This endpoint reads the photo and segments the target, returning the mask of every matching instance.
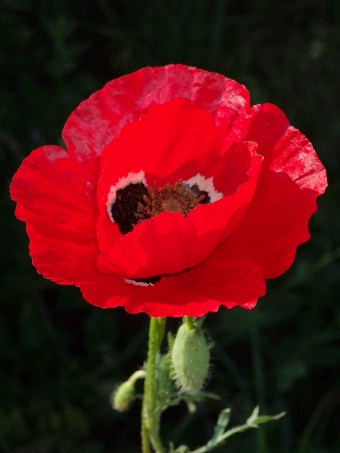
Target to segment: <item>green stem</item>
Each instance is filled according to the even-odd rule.
[[[141,429],[142,449],[142,453],[151,453],[150,447],[150,443],[149,438],[148,431],[146,427],[145,419],[143,413],[143,409],[142,411],[142,424]],[[143,399],[143,408],[144,406],[144,397]]]
[[[159,430],[159,415],[156,409],[156,393],[157,389],[156,384],[156,360],[164,330],[165,318],[151,318],[149,331],[148,354],[142,408],[142,427],[141,431],[142,439],[142,453],[150,453],[150,442],[157,453],[163,453],[164,451],[158,432]]]
[[[150,433],[150,437],[151,441],[153,447],[157,453],[164,453],[164,451],[162,443],[159,435],[158,432],[152,432],[154,433]],[[157,426],[157,430],[159,429]]]
[[[184,316],[183,318],[189,329],[191,329],[195,328],[195,325],[194,318],[190,316]]]
[[[263,364],[261,350],[261,343],[257,324],[254,324],[250,331],[251,339],[251,344],[253,360],[253,364],[255,383],[256,394],[258,403],[262,410],[266,411],[265,396],[265,389],[263,368]],[[256,447],[255,451],[258,453],[262,453],[267,451],[266,443],[266,435],[264,430],[258,430],[256,434],[257,441],[256,442]]]
[[[134,386],[137,380],[145,377],[146,374],[144,370],[137,370],[137,371],[133,373],[130,377],[127,382],[131,385]]]

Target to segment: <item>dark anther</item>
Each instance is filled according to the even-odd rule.
[[[112,205],[111,210],[112,216],[122,234],[127,234],[133,230],[137,222],[135,214],[138,209],[138,204],[143,201],[143,196],[148,195],[148,191],[144,184],[140,182],[136,183],[132,183],[121,189],[118,189],[116,195],[116,199]]]
[[[208,192],[200,190],[197,184],[189,186],[181,180],[172,185],[166,183],[164,187],[156,188],[156,182],[152,186],[148,188],[141,182],[131,183],[125,187],[116,191],[116,199],[111,207],[111,211],[113,219],[117,224],[121,233],[126,234],[132,231],[136,225],[141,222],[156,216],[163,212],[179,212],[185,216],[193,209],[200,204],[207,204],[211,201]]]
[[[197,193],[190,187],[180,180],[173,185],[167,184],[163,187],[156,189],[156,184],[148,188],[148,193],[142,197],[142,201],[138,203],[138,208],[136,214],[135,213],[137,223],[156,216],[162,212],[179,212],[184,215],[187,216],[190,211],[200,204],[210,203],[210,199],[207,193],[199,190],[197,185],[192,187],[197,187]]]

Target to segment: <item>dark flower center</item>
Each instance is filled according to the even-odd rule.
[[[210,202],[210,198],[207,192],[200,190],[197,184],[190,187],[181,180],[172,185],[167,183],[164,187],[156,188],[156,182],[152,186],[148,188],[141,182],[131,183],[125,187],[117,190],[116,198],[111,207],[112,218],[117,224],[121,233],[126,234],[132,231],[137,224],[143,221],[154,217],[163,212],[180,212],[185,216],[199,204],[206,204]]]
[[[135,214],[138,223],[147,219],[154,217],[162,212],[180,212],[185,216],[200,203],[203,203],[208,194],[202,193],[196,194],[180,180],[173,185],[167,184],[156,191],[156,184],[149,188],[148,189],[148,195],[143,195],[142,201],[138,203],[138,210]]]
[[[199,204],[207,204],[212,201],[207,191],[201,190],[197,184],[190,185],[180,180],[173,185],[167,184],[163,187],[156,189],[156,183],[151,187],[147,188],[142,182],[134,182],[116,191],[116,198],[110,209],[113,218],[122,234],[126,234],[132,231],[138,223],[156,216],[163,212],[179,212],[185,216]],[[147,285],[154,285],[159,282],[162,276],[153,276],[148,278],[126,279],[128,283]]]

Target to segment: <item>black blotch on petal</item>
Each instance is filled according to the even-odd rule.
[[[143,200],[143,195],[147,195],[148,191],[146,187],[141,181],[137,183],[132,183],[121,189],[117,190],[115,202],[112,204],[111,209],[112,216],[119,229],[122,234],[126,234],[132,231],[137,222],[135,214],[138,208],[138,203]]]
[[[161,276],[155,276],[151,277],[145,278],[140,278],[130,279],[132,280],[138,283],[140,283],[139,282],[148,284],[149,283],[154,284],[160,281],[161,280]]]
[[[206,196],[200,201],[200,204],[209,204],[211,201],[210,197],[208,193],[208,192],[200,190],[198,184],[193,184],[195,185],[190,186],[190,190],[198,197],[202,195]]]

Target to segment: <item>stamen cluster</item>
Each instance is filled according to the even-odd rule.
[[[147,219],[154,217],[162,212],[179,212],[186,216],[193,209],[199,204],[203,202],[207,196],[205,193],[195,194],[181,179],[173,185],[167,184],[157,190],[155,182],[152,186],[148,188],[148,195],[143,195],[142,201],[138,203],[137,210],[135,215],[138,220],[137,224]]]

